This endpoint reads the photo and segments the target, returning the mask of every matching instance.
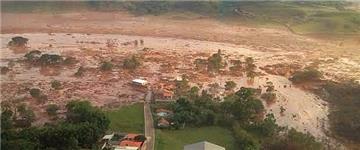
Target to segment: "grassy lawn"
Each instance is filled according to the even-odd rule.
[[[235,142],[233,136],[232,136],[230,131],[224,128],[215,126],[210,126],[212,127],[191,128],[187,128],[179,130],[161,130],[157,129],[156,132],[156,138],[155,149],[158,150],[182,150],[184,145],[190,144],[202,141],[207,141],[221,146],[226,148],[226,150],[235,150]]]
[[[115,110],[107,111],[106,114],[109,118],[111,122],[110,125],[110,130],[120,132],[142,133],[144,132],[144,119],[143,104],[138,103],[140,104],[128,105],[130,106],[124,106],[120,108]]]

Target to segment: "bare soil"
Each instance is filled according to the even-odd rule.
[[[97,106],[115,106],[143,100],[144,92],[136,89],[129,84],[132,79],[140,77],[146,78],[151,84],[155,84],[165,77],[174,78],[186,73],[190,78],[191,84],[201,86],[206,90],[211,83],[219,83],[223,88],[226,81],[232,80],[237,83],[237,88],[244,86],[248,87],[263,88],[269,80],[274,83],[277,97],[275,103],[266,107],[267,113],[274,113],[279,125],[293,127],[300,131],[309,132],[319,139],[326,139],[328,128],[327,117],[329,109],[327,103],[314,95],[296,87],[288,80],[287,76],[295,71],[293,68],[275,68],[269,70],[268,66],[280,66],[277,64],[296,64],[296,69],[311,65],[316,66],[324,73],[326,78],[337,80],[347,78],[354,78],[360,81],[360,38],[356,36],[339,40],[317,39],[299,35],[295,35],[285,29],[277,28],[256,28],[240,25],[236,23],[227,23],[200,16],[192,16],[180,17],[175,14],[170,14],[162,16],[136,16],[123,12],[80,12],[76,13],[45,14],[33,13],[28,14],[14,13],[1,13],[1,53],[0,66],[7,66],[10,61],[16,63],[7,74],[1,76],[1,101],[23,102],[28,103],[38,113],[38,124],[46,122],[46,115],[44,109],[48,103],[57,103],[63,108],[67,101],[74,99],[86,99]],[[253,83],[249,83],[246,77],[227,74],[212,76],[200,73],[195,67],[194,62],[196,58],[206,58],[217,51],[222,50],[227,61],[234,59],[239,59],[243,60],[247,57],[253,57],[261,75],[255,78]],[[35,49],[47,53],[51,53],[74,57],[80,62],[73,66],[65,66],[58,68],[47,68],[30,66],[23,62],[25,52]],[[16,52],[7,47],[7,43],[13,36],[22,36],[30,39],[26,51]],[[123,69],[121,64],[124,59],[133,55],[140,56],[142,63],[141,67],[133,72]],[[28,92],[28,88],[40,88],[48,97],[49,101],[45,103],[39,103],[32,99]],[[115,66],[112,71],[104,72],[99,70],[99,64],[104,60],[113,62]],[[84,77],[75,77],[74,74],[80,66],[86,67],[87,71]],[[63,84],[63,88],[59,90],[51,89],[51,80],[58,80]],[[135,40],[143,40],[145,45],[123,44]],[[115,41],[116,46],[109,48],[106,43],[110,40]],[[223,96],[225,91],[222,87],[217,94]],[[284,112],[280,113],[280,107],[286,108]]]

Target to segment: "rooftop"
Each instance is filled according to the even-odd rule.
[[[192,144],[186,145],[184,146],[184,150],[225,150],[225,148],[212,143],[205,141],[201,141],[203,142],[200,142]]]

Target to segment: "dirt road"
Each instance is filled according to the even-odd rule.
[[[146,94],[144,106],[144,110],[145,128],[145,136],[147,137],[146,150],[154,150],[155,136],[155,131],[153,123],[153,120],[150,107],[150,101],[152,96],[152,92],[149,90],[147,94]]]

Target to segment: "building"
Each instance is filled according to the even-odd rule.
[[[158,122],[157,125],[159,128],[166,128],[170,126],[170,124],[165,118],[161,117]]]
[[[133,82],[132,83],[135,85],[146,86],[148,83],[149,82],[143,79],[135,79],[131,81]]]
[[[225,150],[225,148],[212,143],[205,141],[201,141],[203,142],[200,142],[192,144],[186,145],[184,146],[184,150]]]

